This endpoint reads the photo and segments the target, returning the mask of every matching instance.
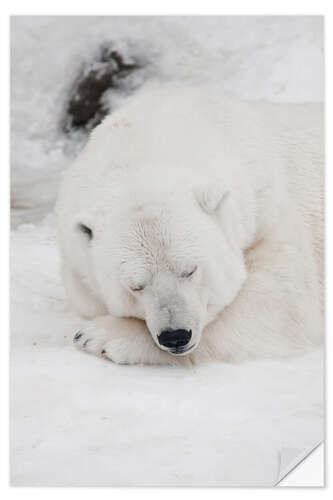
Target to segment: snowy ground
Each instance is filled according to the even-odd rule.
[[[68,308],[60,277],[52,208],[62,170],[70,163],[80,145],[79,138],[67,138],[59,131],[68,90],[82,63],[90,59],[101,41],[112,40],[124,51],[144,58],[150,62],[146,70],[135,76],[131,88],[153,78],[219,82],[222,92],[241,98],[281,101],[321,101],[323,94],[322,24],[321,18],[240,17],[224,18],[44,18],[25,17],[12,20],[12,180],[11,313],[12,346],[11,357],[11,445],[12,485],[101,486],[122,485],[271,485],[277,481],[281,464],[315,445],[322,437],[322,352],[316,351],[302,358],[286,361],[263,361],[236,366],[216,364],[188,369],[145,367],[121,367],[75,350],[70,340],[81,321]],[[108,96],[110,108],[121,105],[123,96],[119,93]]]

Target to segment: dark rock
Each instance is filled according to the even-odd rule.
[[[65,118],[63,122],[63,129],[67,134],[73,130],[83,129],[88,131],[98,125],[109,111],[103,102],[103,96],[106,91],[112,89],[119,89],[124,79],[134,71],[141,67],[138,61],[130,62],[125,62],[123,56],[116,50],[109,46],[103,45],[100,50],[97,58],[82,69],[71,90],[65,113]]]

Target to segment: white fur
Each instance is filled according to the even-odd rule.
[[[322,154],[322,118],[320,105],[281,105],[237,102],[220,96],[218,90],[166,86],[159,89],[149,89],[137,95],[95,129],[86,147],[65,175],[57,205],[58,224],[65,283],[70,300],[79,313],[92,320],[81,330],[77,343],[91,352],[104,355],[118,363],[193,363],[210,359],[237,361],[247,358],[292,355],[319,342],[322,335]],[[164,329],[191,329],[193,347],[186,356],[174,356],[159,346],[157,336]],[[78,224],[84,224],[93,230],[92,241],[80,231]]]

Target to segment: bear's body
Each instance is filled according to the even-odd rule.
[[[57,204],[59,235],[66,288],[72,303],[82,315],[92,319],[77,337],[77,342],[91,352],[102,354],[119,363],[185,363],[211,359],[236,361],[248,358],[292,355],[317,343],[322,335],[322,292],[323,142],[321,105],[290,105],[240,102],[221,97],[215,88],[198,89],[178,86],[166,86],[139,93],[95,129],[87,145],[65,176]],[[190,332],[189,353],[179,343],[175,352],[161,344],[161,331]]]

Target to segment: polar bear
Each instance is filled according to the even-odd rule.
[[[122,364],[190,364],[210,360],[237,362],[247,359],[295,355],[320,342],[323,330],[322,271],[323,142],[321,105],[313,104],[295,105],[239,102],[222,96],[217,88],[167,85],[143,90],[130,99],[93,131],[86,146],[65,174],[57,201],[56,210],[64,280],[70,302],[81,315],[88,319],[73,341],[87,351]]]

